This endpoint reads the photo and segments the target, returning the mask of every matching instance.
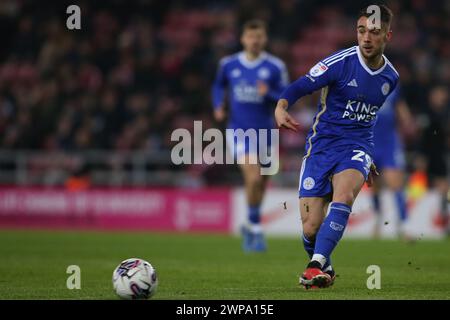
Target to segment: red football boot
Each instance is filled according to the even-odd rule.
[[[323,272],[320,267],[320,263],[317,267],[314,263],[318,263],[314,261],[311,262],[303,273],[298,282],[307,289],[324,288],[329,287],[334,281],[331,276],[327,273]]]

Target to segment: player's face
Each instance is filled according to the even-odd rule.
[[[369,60],[379,55],[383,54],[386,44],[391,39],[392,33],[389,29],[388,31],[389,26],[384,23],[381,24],[381,29],[374,28],[373,25],[370,29],[367,24],[368,18],[364,16],[358,19],[357,26],[357,32],[358,44],[361,52],[364,57]]]
[[[248,29],[243,31],[243,33],[241,37],[241,42],[243,46],[245,51],[249,52],[254,55],[259,55],[259,54],[264,48],[267,42],[267,37],[266,33],[264,29]]]

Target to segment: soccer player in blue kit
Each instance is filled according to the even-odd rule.
[[[267,248],[261,224],[261,215],[260,210],[268,175],[261,175],[260,166],[264,166],[258,157],[261,148],[271,149],[271,143],[269,131],[275,127],[273,116],[274,106],[278,98],[289,82],[287,70],[284,63],[278,58],[264,51],[267,41],[267,31],[264,22],[260,20],[251,20],[244,24],[241,39],[243,51],[223,58],[220,62],[219,68],[212,89],[212,94],[215,119],[220,122],[226,119],[225,100],[225,93],[227,89],[230,108],[227,129],[253,129],[267,129],[266,143],[262,142],[260,146],[259,133],[254,147],[249,140],[239,141],[236,136],[227,135],[227,143],[239,165],[243,175],[248,206],[248,223],[242,227],[243,243],[243,250],[247,252],[264,252]]]
[[[404,172],[405,160],[402,141],[397,130],[397,123],[399,122],[410,126],[414,123],[408,107],[406,103],[400,96],[399,85],[387,98],[377,115],[377,121],[374,128],[374,142],[375,146],[373,159],[376,164],[377,169],[381,174],[382,180],[389,190],[394,193],[395,202],[399,216],[399,221],[398,234],[407,240],[407,237],[404,228],[407,218],[407,206],[404,191]],[[377,216],[376,226],[374,232],[375,237],[379,237],[381,222],[381,204],[379,191],[381,186],[377,177],[373,185],[373,200],[374,210]]]
[[[303,244],[311,260],[298,281],[306,288],[324,288],[333,284],[335,276],[330,257],[343,234],[355,199],[366,181],[371,185],[375,168],[373,164],[373,128],[378,110],[397,85],[399,75],[387,58],[383,54],[386,44],[391,40],[392,32],[390,28],[393,13],[385,6],[378,6],[380,13],[376,19],[368,8],[363,9],[359,14],[356,26],[358,45],[338,52],[322,60],[310,69],[309,73],[294,82],[282,93],[276,107],[275,116],[278,127],[297,131],[299,125],[286,109],[300,98],[317,90],[322,89],[317,113],[312,127],[307,136],[306,151],[301,168],[299,186],[300,210],[303,229]]]

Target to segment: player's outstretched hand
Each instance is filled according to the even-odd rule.
[[[372,161],[371,167],[370,165],[370,170],[367,181],[367,184],[370,188],[373,184],[374,180],[374,176],[379,176],[379,172],[377,170],[376,166]]]
[[[217,122],[221,122],[225,120],[226,116],[226,112],[224,107],[222,106],[221,106],[214,110],[214,117]]]
[[[275,118],[278,128],[286,128],[293,131],[297,132],[299,129],[300,124],[286,111],[288,104],[287,100],[283,99],[280,99],[277,104],[275,111]]]

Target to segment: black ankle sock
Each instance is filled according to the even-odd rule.
[[[332,278],[335,274],[335,273],[334,269],[330,269],[332,270],[325,271],[325,273],[329,274]]]
[[[307,266],[307,268],[316,268],[320,269],[322,268],[321,264],[317,261],[314,261],[314,260],[310,262],[309,263]]]

